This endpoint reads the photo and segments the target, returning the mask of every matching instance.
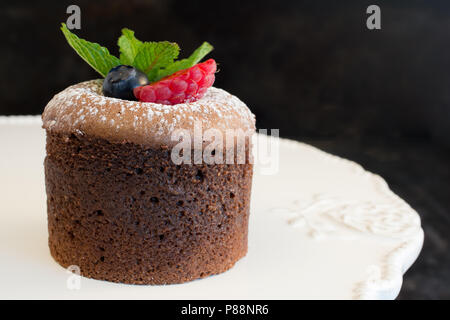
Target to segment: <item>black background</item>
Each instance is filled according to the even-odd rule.
[[[99,76],[72,51],[59,30],[60,23],[67,20],[66,8],[70,3],[81,6],[81,30],[76,31],[77,35],[108,47],[113,54],[118,54],[116,43],[121,27],[128,27],[136,31],[137,37],[143,40],[168,40],[178,42],[182,49],[181,57],[187,56],[203,41],[208,41],[216,47],[211,56],[218,62],[220,71],[216,76],[215,86],[222,87],[244,100],[256,115],[258,128],[280,128],[281,136],[297,139],[359,162],[366,168],[383,176],[394,191],[410,203],[421,215],[426,237],[423,252],[406,276],[399,298],[450,298],[450,24],[450,3],[446,1],[335,1],[329,0],[293,1],[146,1],[142,0],[112,1],[2,1],[0,8],[1,49],[0,54],[0,114],[40,114],[53,95],[72,84]],[[366,9],[372,3],[381,7],[382,30],[366,29]]]

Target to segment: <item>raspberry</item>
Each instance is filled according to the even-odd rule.
[[[190,68],[182,70],[151,84],[143,86],[136,87],[133,92],[137,99],[142,102],[151,102],[171,105],[198,100],[206,93],[207,89],[213,85],[215,78],[214,74],[216,71],[216,63],[214,59],[210,59],[202,63],[197,64]]]

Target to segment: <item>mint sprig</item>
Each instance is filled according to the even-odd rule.
[[[137,39],[134,35],[134,31],[130,30],[131,29],[124,28],[121,35],[118,40],[118,45],[120,49],[120,60],[122,64],[128,65],[132,65],[136,56],[141,48],[143,42]]]
[[[157,81],[178,71],[189,68],[201,61],[213,48],[209,43],[205,42],[191,54],[188,58],[176,61],[179,54],[180,49],[178,45],[167,41],[153,42],[142,42],[136,38],[133,31],[126,28],[122,29],[122,35],[118,38],[118,43],[120,54],[120,59],[110,54],[107,48],[80,38],[71,32],[63,22],[61,29],[72,48],[92,67],[104,77],[105,77],[112,68],[121,64],[126,65],[130,65],[144,72],[148,77],[150,82]]]
[[[162,42],[144,42],[141,47],[134,60],[132,65],[146,74],[150,82],[155,81],[159,70],[173,64],[179,53],[179,46],[175,43],[164,41]]]
[[[105,77],[112,68],[116,66],[121,64],[121,61],[117,58],[109,53],[108,49],[99,45],[99,44],[90,42],[80,38],[68,30],[66,24],[62,23],[61,29],[67,40],[70,46],[78,53],[80,57],[84,59],[90,66],[104,77]]]
[[[157,77],[156,75],[155,81],[159,80],[176,72],[182,70],[189,68],[193,66],[202,60],[207,54],[213,50],[213,46],[208,43],[204,42],[201,46],[194,51],[188,58],[176,61],[170,65],[163,69],[158,70]]]

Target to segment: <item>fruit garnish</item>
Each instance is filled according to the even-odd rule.
[[[209,87],[211,87],[215,80],[216,64],[215,59],[210,59],[202,63],[199,63],[187,69],[175,72],[175,73],[149,85],[139,86],[134,89],[134,94],[140,102],[150,102],[171,105],[187,102],[194,101],[201,98]]]
[[[112,68],[110,72],[107,75],[103,83],[103,92],[105,96],[112,97],[129,100],[136,100],[132,90],[136,87],[148,84],[149,81],[145,73],[142,72],[131,66],[123,65],[119,65],[119,66]]]
[[[130,74],[118,76],[116,67],[121,66],[126,66],[135,68],[136,72],[141,72],[145,74],[148,79],[149,83],[154,83],[167,78],[180,71],[188,69],[199,63],[213,48],[209,43],[205,42],[191,54],[188,58],[177,60],[180,49],[176,43],[166,41],[154,42],[144,42],[137,39],[134,35],[134,31],[126,28],[122,29],[122,34],[118,40],[120,52],[120,59],[109,53],[107,48],[80,38],[71,32],[63,22],[61,29],[71,47],[95,70],[109,81],[112,79],[120,79],[113,83],[112,82],[104,84],[104,94],[110,96],[125,99],[130,99],[135,83],[140,81]],[[199,96],[202,90],[198,90],[195,96]],[[121,69],[124,73],[127,69]],[[113,74],[108,78],[110,72]],[[187,96],[192,97],[189,93]]]

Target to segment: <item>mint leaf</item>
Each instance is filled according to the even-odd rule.
[[[209,42],[204,42],[201,46],[194,51],[188,58],[177,61],[170,65],[165,68],[159,70],[154,81],[160,80],[160,79],[170,75],[178,71],[190,68],[202,60],[207,54],[213,50],[213,46],[208,43]]]
[[[166,67],[172,64],[174,60],[178,57],[179,52],[179,48],[177,44],[166,41],[160,42],[144,42],[141,46],[133,62],[133,66],[144,72],[148,77],[150,82],[154,82],[160,68]]]
[[[134,35],[134,31],[129,29],[125,28],[122,31],[122,36],[118,39],[118,43],[120,50],[120,62],[125,65],[133,65],[134,60],[140,49],[143,44],[143,42],[137,39]]]
[[[117,41],[120,52],[120,59],[110,54],[107,48],[103,47],[98,44],[87,41],[78,37],[67,28],[66,24],[62,23],[61,29],[69,44],[78,54],[85,61],[99,73],[105,77],[112,68],[121,64],[133,66],[146,74],[150,82],[155,82],[178,71],[190,68],[202,60],[213,48],[209,43],[205,42],[191,54],[188,58],[176,61],[180,50],[178,45],[167,41],[155,42],[142,42],[135,37],[134,31],[126,28],[122,29],[122,34]]]
[[[112,68],[120,64],[119,59],[109,53],[108,49],[99,45],[99,44],[90,42],[85,40],[78,37],[70,31],[67,27],[65,23],[62,23],[61,29],[69,44],[78,54],[85,61],[93,68],[104,77],[105,77]]]

